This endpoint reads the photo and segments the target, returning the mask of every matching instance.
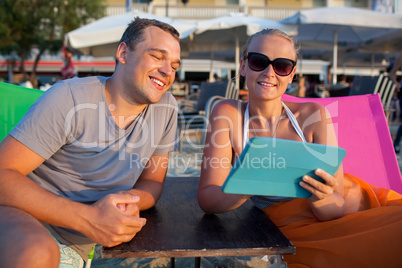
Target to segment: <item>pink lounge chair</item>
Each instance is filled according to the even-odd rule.
[[[338,140],[339,146],[346,149],[346,156],[343,162],[344,172],[352,174],[357,176],[369,183],[377,186],[393,190],[402,194],[402,178],[392,141],[379,94],[369,94],[367,95],[361,95],[342,97],[318,98],[301,98],[285,95],[281,98],[286,101],[299,102],[315,102],[324,105],[331,114]]]

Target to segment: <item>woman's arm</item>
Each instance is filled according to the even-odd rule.
[[[318,169],[314,173],[326,182],[322,183],[309,176],[304,176],[300,185],[312,194],[308,201],[316,217],[322,221],[332,220],[343,216],[345,212],[345,201],[343,197],[343,170],[342,164],[334,176],[333,176],[322,170]],[[305,128],[306,132],[312,134],[307,137],[310,142],[332,146],[338,146],[336,135],[330,114],[324,107],[312,104],[309,111],[304,113],[310,115],[310,120],[306,120],[303,122],[315,122],[301,127]],[[311,120],[311,115],[315,115],[319,116],[318,120]]]
[[[232,194],[226,194],[222,192],[221,188],[231,169],[233,157],[233,148],[234,136],[238,138],[242,136],[242,132],[240,135],[234,135],[234,130],[241,126],[240,114],[239,107],[232,101],[221,101],[214,108],[210,118],[205,144],[203,158],[201,168],[201,173],[198,191],[198,201],[201,208],[206,213],[221,213],[229,211],[238,207],[247,200],[247,196]]]

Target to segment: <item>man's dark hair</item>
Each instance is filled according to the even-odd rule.
[[[144,36],[143,34],[144,30],[148,27],[154,26],[159,28],[169,33],[178,41],[180,36],[179,32],[172,26],[166,23],[156,20],[136,17],[128,26],[122,36],[119,42],[119,46],[121,42],[125,42],[131,51],[135,50],[137,44],[144,40]]]

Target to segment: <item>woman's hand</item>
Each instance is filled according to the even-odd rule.
[[[315,170],[315,174],[321,178],[325,182],[321,182],[307,175],[303,176],[303,181],[300,182],[300,186],[308,191],[313,194],[308,198],[309,204],[315,215],[318,219],[322,221],[326,221],[342,217],[345,212],[345,201],[342,194],[339,193],[339,182],[336,176],[333,176],[326,172],[320,169]]]
[[[302,180],[299,185],[311,193],[313,193],[309,199],[313,201],[321,200],[331,196],[334,194],[335,190],[338,186],[338,181],[335,177],[328,173],[320,169],[316,169],[314,173],[318,176],[324,180],[324,182],[321,182],[307,175],[303,176]]]

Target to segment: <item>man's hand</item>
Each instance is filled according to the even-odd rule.
[[[146,218],[140,218],[138,206],[139,198],[128,194],[110,194],[99,200],[91,206],[89,215],[85,215],[88,224],[86,228],[83,232],[86,235],[92,240],[97,243],[104,246],[111,247],[131,240],[142,228],[146,222]]]
[[[140,197],[138,196],[131,195],[129,192],[121,191],[116,194],[124,195],[128,195],[132,196],[133,200],[137,202],[133,203],[119,203],[116,205],[120,210],[128,215],[139,217],[140,210],[139,205]]]

